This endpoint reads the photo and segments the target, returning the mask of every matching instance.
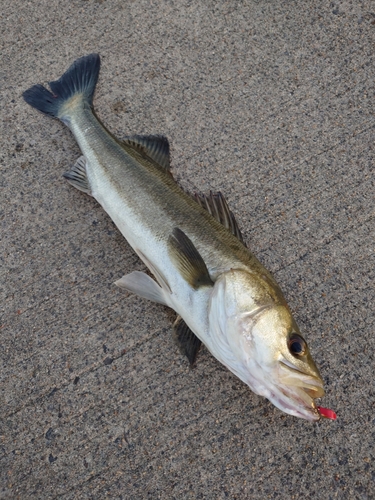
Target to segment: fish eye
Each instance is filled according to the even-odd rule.
[[[294,334],[289,338],[288,345],[289,350],[293,356],[303,356],[305,353],[306,355],[307,345],[304,339],[300,336],[296,334]]]

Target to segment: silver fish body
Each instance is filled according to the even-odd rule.
[[[237,237],[234,219],[225,202],[218,197],[200,197],[200,204],[176,184],[169,171],[169,151],[166,139],[159,137],[129,137],[120,142],[101,124],[92,109],[92,99],[99,70],[99,56],[94,54],[76,61],[59,80],[50,83],[53,95],[39,85],[25,92],[24,97],[27,102],[41,111],[59,118],[70,128],[78,143],[83,155],[66,175],[70,183],[94,197],[109,215],[128,242],[154,275],[156,282],[144,273],[134,272],[115,283],[145,298],[167,305],[176,311],[181,318],[178,323],[178,341],[193,350],[189,359],[194,360],[201,340],[211,353],[257,393],[264,396],[285,412],[312,421],[321,418],[314,400],[324,394],[322,380],[276,281]],[[211,204],[214,217],[206,208]]]

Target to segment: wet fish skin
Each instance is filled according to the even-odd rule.
[[[94,197],[109,215],[131,246],[155,276],[156,282],[143,273],[134,272],[120,279],[117,284],[143,297],[166,305],[174,309],[182,319],[177,322],[178,339],[182,346],[185,341],[195,344],[187,354],[193,361],[201,340],[211,353],[257,393],[266,397],[279,408],[287,413],[313,421],[321,417],[313,400],[324,395],[322,379],[287,305],[282,292],[272,276],[238,238],[240,233],[236,231],[233,216],[218,197],[204,197],[200,204],[177,185],[170,174],[168,144],[165,138],[133,136],[121,142],[113,136],[99,120],[92,108],[93,96],[100,69],[99,55],[92,54],[76,61],[59,80],[50,83],[52,93],[40,85],[33,86],[24,93],[24,100],[43,113],[59,118],[70,128],[78,143],[83,155],[65,176],[71,184]]]

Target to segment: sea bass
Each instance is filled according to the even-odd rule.
[[[315,399],[324,396],[323,381],[280,289],[273,277],[246,247],[234,217],[221,193],[193,197],[183,191],[174,180],[170,172],[169,145],[164,136],[129,136],[121,141],[115,138],[98,119],[93,109],[93,97],[100,70],[100,55],[92,54],[75,61],[59,80],[49,83],[52,93],[40,84],[32,87],[22,94],[26,102],[41,112],[58,118],[69,127],[76,139],[83,154],[64,176],[73,186],[95,198],[109,215],[128,242],[154,276],[155,280],[143,272],[134,271],[118,280],[117,285],[144,298],[169,306],[178,314],[174,327],[174,335],[179,347],[193,365],[202,342],[213,355],[257,394],[266,397],[277,407],[287,413],[313,422],[328,413],[316,405]]]

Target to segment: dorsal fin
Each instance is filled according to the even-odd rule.
[[[122,142],[127,145],[144,154],[168,171],[170,170],[170,152],[168,139],[166,137],[159,135],[144,136],[140,135],[133,135],[125,138]]]
[[[199,205],[206,209],[211,215],[225,227],[235,236],[239,239],[240,242],[246,246],[243,239],[242,235],[236,220],[232,212],[229,207],[227,202],[225,198],[221,192],[213,193],[211,190],[209,195],[199,195],[195,193],[194,196]]]

